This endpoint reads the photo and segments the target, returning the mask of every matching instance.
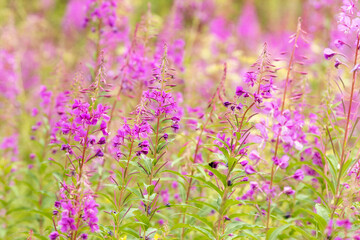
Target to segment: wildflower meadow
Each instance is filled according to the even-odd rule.
[[[356,0],[0,0],[0,240],[38,239],[63,240],[129,240],[133,239],[158,240],[302,239],[307,240],[360,240],[360,1]]]

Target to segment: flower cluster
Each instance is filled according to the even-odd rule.
[[[93,233],[99,230],[97,213],[98,214],[98,205],[91,194],[87,193],[82,194],[77,192],[75,187],[71,185],[67,185],[63,182],[60,191],[60,199],[54,203],[55,209],[53,212],[54,216],[59,219],[58,224],[62,233],[63,234],[67,235],[78,230],[84,226],[88,226]],[[58,232],[54,232],[49,235],[50,239],[55,239],[59,234]],[[81,239],[87,239],[87,233],[81,234]]]
[[[143,121],[139,124],[136,124],[136,123],[132,126],[126,122],[125,122],[117,132],[115,136],[112,140],[112,146],[113,146],[115,150],[115,154],[117,158],[120,158],[122,154],[121,151],[121,146],[125,145],[125,140],[129,142],[133,142],[135,140],[145,140],[141,142],[140,141],[139,146],[143,149],[137,153],[141,153],[146,155],[148,152],[148,142],[144,139],[147,139],[149,135],[153,133],[153,131],[150,125],[147,121]]]
[[[84,27],[88,27],[86,26],[91,22],[100,21],[100,19],[103,23],[103,24],[108,26],[114,30],[116,29],[116,8],[117,4],[116,1],[111,0],[107,0],[103,1],[99,4],[94,0],[89,0],[86,5],[89,16],[84,19]]]
[[[74,140],[82,143],[83,144],[89,144],[91,141],[91,139],[87,137],[89,133],[90,127],[96,126],[101,120],[99,131],[100,130],[103,135],[108,135],[106,130],[107,126],[107,121],[109,120],[109,116],[107,114],[108,107],[101,104],[97,105],[96,109],[90,109],[89,103],[79,100],[75,99],[73,104],[67,115],[62,115],[61,119],[56,123],[56,127],[62,134],[69,135],[73,136]]]
[[[14,55],[9,52],[5,50],[1,50],[0,53],[0,77],[3,81],[0,81],[0,90],[1,94],[5,99],[8,98],[8,99],[15,100],[15,99],[19,92],[18,79],[18,77],[16,73],[17,72],[15,59]]]

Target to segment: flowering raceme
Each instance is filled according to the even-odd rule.
[[[106,130],[106,123],[109,119],[109,117],[106,113],[109,108],[100,104],[96,107],[98,108],[89,111],[89,104],[80,100],[75,99],[70,111],[69,108],[69,116],[63,115],[60,120],[56,125],[57,129],[63,134],[73,136],[73,139],[84,144],[88,144],[89,142],[87,138],[90,126],[96,126],[101,120],[100,129],[104,136],[108,134]]]
[[[0,77],[2,80],[0,83],[0,88],[1,94],[4,98],[8,98],[14,101],[19,92],[18,79],[19,78],[16,73],[16,64],[15,60],[14,55],[9,52],[5,50],[1,50],[0,53],[0,69],[1,73]]]
[[[59,218],[58,224],[63,235],[72,234],[85,224],[94,232],[99,230],[97,213],[98,213],[97,207],[99,206],[95,201],[91,194],[85,193],[85,196],[80,196],[75,192],[76,188],[73,186],[63,183],[60,192],[60,199],[54,203],[55,209],[52,213]],[[55,239],[56,233],[54,232],[48,237]],[[78,202],[80,197],[82,198],[80,203]],[[81,216],[81,218],[78,217]]]

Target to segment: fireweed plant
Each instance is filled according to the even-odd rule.
[[[132,1],[115,0],[14,1],[0,3],[0,127],[0,239],[49,239],[53,240],[110,239],[217,239],[360,239],[359,212],[360,145],[359,140],[359,95],[360,4],[358,0],[229,1],[216,0]]]

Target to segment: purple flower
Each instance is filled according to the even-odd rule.
[[[17,73],[16,61],[15,56],[11,53],[7,51],[1,49],[0,54],[0,92],[1,96],[10,100],[14,101],[19,92],[20,92],[17,86],[18,86],[19,77]],[[29,60],[28,57],[27,60]]]
[[[350,230],[352,226],[351,221],[350,223],[349,219],[345,219],[341,220],[337,220],[336,224],[338,225],[336,226],[342,227],[348,230]]]
[[[239,111],[243,108],[243,104],[239,103],[236,107],[236,109],[240,110]]]
[[[107,135],[106,128],[106,122],[104,122],[109,120],[109,116],[106,115],[106,111],[110,108],[99,103],[96,109],[89,108],[89,103],[80,101],[82,100],[75,99],[73,105],[67,109],[68,114],[62,114],[60,120],[56,124],[56,129],[61,131],[64,134],[69,134],[74,137],[74,140],[80,142],[85,141],[88,131],[89,127],[95,127],[99,121],[103,121],[100,125],[100,129],[96,129],[102,131],[104,135]],[[89,144],[92,140],[90,137],[85,144]]]
[[[333,228],[333,221],[331,218],[327,226],[325,231],[327,235],[327,236],[331,236]]]
[[[300,181],[304,179],[304,174],[303,170],[299,169],[298,170],[297,169],[292,177],[296,180]]]
[[[334,65],[335,68],[338,68],[342,63],[342,61],[341,63],[339,59],[336,59]]]
[[[356,10],[356,2],[358,1],[348,0],[343,0],[343,6],[340,8],[345,12],[351,14],[353,14],[353,11]]]
[[[163,137],[166,141],[168,138],[168,134],[166,133],[164,133]]]
[[[171,124],[171,128],[176,132],[180,127],[179,128],[179,124],[176,123],[172,125]]]
[[[250,187],[252,190],[256,190],[259,186],[259,184],[257,182],[253,181],[251,182],[250,183]]]
[[[211,21],[210,26],[210,31],[220,40],[225,41],[229,36],[230,38],[231,32],[229,31],[229,27],[227,21],[222,17],[218,17]]]
[[[227,101],[222,104],[226,107],[227,107],[233,104]]]
[[[177,181],[173,181],[171,186],[172,186],[173,189],[177,189],[178,185],[178,182]]]
[[[103,135],[107,136],[108,134],[106,130],[107,128],[107,122],[103,120],[100,125],[100,130],[102,131]]]
[[[246,74],[245,72],[244,78],[244,82],[248,84],[249,86],[253,87],[256,81],[257,77],[256,73],[252,72],[247,72]]]
[[[241,181],[241,182],[245,182],[249,181],[249,178],[248,177],[244,177]]]
[[[240,163],[242,166],[246,166],[248,163],[248,161],[244,160],[245,161],[241,161]]]
[[[60,208],[61,206],[61,202],[59,201],[55,201],[54,205],[56,208]]]
[[[323,166],[322,157],[321,159],[321,154],[319,152],[315,152],[313,156],[313,164],[320,166]]]
[[[37,108],[33,108],[32,111],[31,116],[35,117],[38,113],[39,112]]]
[[[286,186],[288,187],[284,187],[284,191],[283,192],[288,195],[292,195],[295,194],[295,190],[294,190],[290,187]]]
[[[335,52],[329,48],[325,48],[327,49],[324,49],[324,56],[326,60],[329,60],[336,55],[336,52]]]
[[[236,94],[239,98],[240,97],[244,94],[246,93],[246,90],[245,92],[241,86],[238,86],[236,89]]]
[[[60,150],[66,150],[70,149],[70,146],[68,144],[64,144],[62,145]]]
[[[84,240],[88,239],[88,235],[84,233],[82,234],[81,234],[80,238]]]
[[[254,93],[253,97],[254,95],[254,102],[258,103],[258,104],[262,103],[263,99],[262,101],[262,96],[260,94]]]
[[[252,1],[246,1],[246,2],[243,8],[237,24],[237,31],[238,35],[241,39],[245,41],[246,44],[250,46],[254,46],[257,42],[253,40],[258,38],[260,34],[260,26],[255,5]]]
[[[149,142],[146,140],[144,141],[139,143],[138,146],[142,148],[147,147],[149,146]]]
[[[280,160],[279,166],[281,167],[279,168],[285,169],[287,168],[289,164],[288,162],[290,158],[288,157],[290,156],[284,155],[283,155]]]
[[[65,233],[69,231],[70,230],[77,230],[77,229],[74,223],[75,223],[74,219],[69,217],[63,216],[62,215],[62,219],[59,222],[60,227],[61,225],[61,231]]]
[[[255,169],[250,165],[246,165],[245,168],[245,173],[249,175],[252,174],[256,173]]]
[[[3,138],[3,140],[1,144],[0,145],[0,149],[14,149],[16,153],[17,152],[18,140],[18,135],[16,134],[13,135],[8,137]]]
[[[143,114],[145,110],[146,111],[148,112],[155,117],[159,116],[163,114],[168,115],[172,114],[172,115],[176,113],[178,108],[177,104],[175,100],[171,94],[163,91],[153,90],[148,90],[143,93],[143,99],[148,103],[147,106],[147,110],[142,109],[141,107],[137,109],[137,112]],[[179,119],[178,116],[177,119]]]
[[[202,154],[200,153],[198,154],[197,154],[195,158],[194,163],[203,163],[204,162],[203,159]]]
[[[49,236],[50,240],[55,240],[59,237],[59,233],[54,231],[55,232],[52,232]]]
[[[345,45],[346,45],[344,42],[338,39],[337,40],[336,39],[334,43],[335,45],[338,49],[339,49],[343,47]]]
[[[261,158],[259,154],[256,150],[252,150],[249,154],[248,156],[250,160],[255,161],[256,164]]]
[[[101,149],[97,149],[96,154],[95,152],[95,156],[99,157],[103,157],[104,155],[104,154]]]
[[[87,222],[90,227],[92,232],[94,232],[98,230],[99,228],[97,224],[98,220],[97,215],[98,211],[97,207],[99,206],[95,201],[93,198],[90,198],[85,201],[85,206],[84,210],[83,219],[86,223]]]
[[[180,121],[180,118],[178,116],[175,116],[170,119],[174,122],[176,122]]]
[[[89,140],[90,138],[89,142],[92,146],[93,145],[97,142],[96,141],[95,137],[90,137]]]
[[[47,91],[47,90],[46,86],[40,86],[40,96],[42,100],[41,104],[40,105],[45,108],[46,107],[50,104],[51,100],[52,93],[51,91]]]
[[[97,143],[97,144],[102,145],[106,143],[106,141],[105,137],[101,137]]]
[[[275,165],[279,165],[280,163],[280,159],[278,157],[274,156],[273,158],[272,156],[272,161],[273,161]]]
[[[142,150],[137,152],[137,156],[140,156],[142,154],[147,155],[149,151],[148,147],[143,147]]]

